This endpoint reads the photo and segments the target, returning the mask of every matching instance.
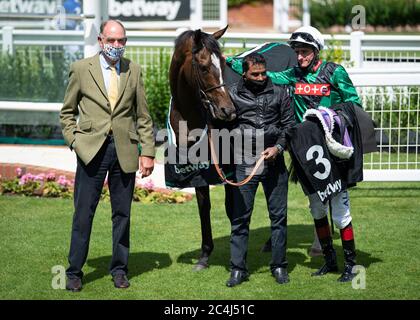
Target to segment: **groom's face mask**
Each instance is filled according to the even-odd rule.
[[[250,66],[249,64],[249,69],[244,74],[245,85],[249,88],[248,89],[254,92],[259,92],[265,89],[267,83],[267,79],[266,68],[263,64],[251,64]]]

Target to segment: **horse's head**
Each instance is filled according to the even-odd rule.
[[[230,98],[229,93],[223,81],[223,74],[225,66],[225,60],[222,54],[217,40],[223,36],[227,27],[212,34],[205,33],[200,30],[195,30],[193,34],[192,51],[192,69],[194,80],[202,102],[203,106],[213,119],[217,119],[225,121],[230,121],[236,118],[235,108]]]
[[[189,105],[197,106],[197,104],[203,105],[203,110],[206,114],[205,119],[209,116],[214,120],[230,121],[236,118],[235,109],[223,80],[223,75],[225,64],[225,60],[222,55],[219,44],[217,40],[225,33],[227,27],[212,34],[205,33],[200,30],[190,31],[186,31],[179,36],[175,42],[175,50],[172,58],[169,77],[172,96],[184,118],[192,115]]]

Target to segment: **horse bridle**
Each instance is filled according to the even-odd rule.
[[[261,155],[253,169],[250,175],[241,181],[235,182],[228,180],[222,169],[220,168],[215,150],[214,144],[211,135],[211,131],[212,130],[208,130],[208,137],[210,148],[211,155],[216,171],[223,182],[225,182],[230,185],[238,187],[244,185],[250,181],[256,173],[258,169],[264,161],[264,156]],[[198,63],[195,59],[194,54],[200,50],[193,49],[192,63],[194,75],[199,92],[201,101],[206,110],[210,112],[215,119],[214,109],[214,105],[210,98],[208,97],[207,93],[213,90],[226,86],[225,82],[203,90],[200,75],[198,69],[199,68]],[[206,113],[205,118],[209,129],[211,128],[210,122],[207,117],[208,113]]]
[[[204,86],[201,79],[199,71],[199,65],[195,58],[195,53],[196,53],[200,50],[193,49],[192,62],[193,71],[196,84],[198,88],[199,96],[200,99],[205,109],[209,112],[210,112],[214,119],[215,117],[216,119],[215,112],[215,108],[214,103],[211,99],[207,94],[208,93],[219,88],[226,86],[224,82],[220,84],[205,89],[203,88]],[[207,119],[207,115],[205,118]]]

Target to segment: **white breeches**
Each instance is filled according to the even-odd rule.
[[[350,206],[349,195],[346,189],[335,196],[331,198],[332,218],[334,224],[338,229],[342,229],[350,223],[352,219],[350,213]],[[317,194],[312,194],[308,196],[309,200],[309,205],[310,211],[314,219],[320,219],[325,217],[328,213],[329,206],[328,202],[325,204],[322,203]]]

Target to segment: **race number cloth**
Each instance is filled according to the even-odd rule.
[[[314,111],[309,112],[304,121],[289,130],[286,135],[290,153],[296,172],[298,178],[306,195],[316,193],[322,202],[326,203],[331,197],[363,180],[363,173],[362,169],[363,162],[362,151],[360,136],[360,130],[357,125],[357,121],[348,118],[340,117],[340,123],[335,126],[331,125],[333,131],[331,138],[335,143],[327,143],[326,136],[327,125],[325,119],[332,120],[331,111],[326,111],[321,109],[318,116],[314,116]],[[340,156],[340,158],[334,155],[329,149],[336,148],[333,152]],[[344,122],[346,124],[347,134],[343,127]]]
[[[201,135],[194,144],[186,148],[178,146],[175,134],[170,124],[170,110],[172,109],[170,106],[167,121],[168,139],[165,146],[165,162],[164,166],[165,174],[165,183],[167,187],[176,188],[202,187],[212,185],[221,184],[222,181],[215,169],[214,165],[210,159],[210,150],[208,140],[208,131],[206,126]],[[191,156],[197,155],[198,150],[206,151],[207,155],[205,161],[191,161]],[[228,166],[221,166],[227,178],[232,178],[232,169]]]

